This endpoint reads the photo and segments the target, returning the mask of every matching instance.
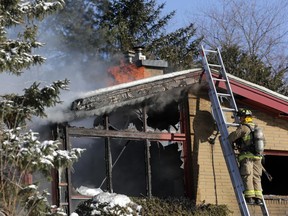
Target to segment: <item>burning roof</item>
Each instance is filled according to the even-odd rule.
[[[72,102],[71,110],[76,113],[76,116],[99,115],[111,112],[116,109],[128,105],[133,105],[153,100],[153,102],[157,102],[159,100],[163,101],[163,97],[166,100],[172,99],[177,101],[180,98],[186,93],[191,90],[195,93],[200,89],[199,82],[203,71],[201,67],[193,69],[160,75],[134,81],[92,91],[87,93],[80,98]],[[257,102],[261,106],[265,106],[274,109],[278,112],[287,114],[288,101],[288,97],[281,95],[266,88],[228,74],[234,94],[241,95],[252,102]],[[270,102],[266,101],[268,98]],[[248,92],[246,96],[246,91]]]
[[[79,112],[82,111],[89,112],[93,112],[93,114],[101,114],[113,111],[115,109],[127,105],[132,105],[146,101],[148,101],[153,98],[155,101],[160,97],[165,96],[168,101],[170,97],[177,101],[183,94],[193,88],[193,85],[198,85],[199,74],[202,72],[202,69],[194,69],[188,70],[156,76],[121,84],[87,93],[84,97],[76,100],[72,102],[71,110]]]

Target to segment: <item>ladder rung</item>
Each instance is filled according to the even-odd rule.
[[[227,126],[231,126],[236,127],[240,125],[237,123],[226,123]]]
[[[68,186],[68,183],[64,182],[60,182],[59,185],[60,186]]]
[[[217,81],[221,81],[226,82],[226,80],[225,79],[217,78],[213,78],[213,80]]]
[[[212,67],[216,67],[221,68],[222,66],[221,65],[213,64],[207,64]]]
[[[231,94],[223,93],[217,93],[218,96],[223,96],[227,97],[231,96]]]
[[[64,202],[60,203],[60,206],[68,206],[70,204],[67,202]]]
[[[205,52],[217,53],[217,51],[215,50],[208,50],[204,49],[204,53]]]
[[[223,108],[221,109],[225,112],[232,112],[237,111],[233,108]]]

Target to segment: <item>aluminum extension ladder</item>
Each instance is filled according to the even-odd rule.
[[[250,216],[249,209],[246,202],[243,194],[244,188],[238,165],[232,145],[229,143],[228,136],[229,135],[228,128],[230,126],[238,126],[238,123],[232,123],[226,122],[226,113],[231,113],[238,122],[238,118],[236,114],[238,110],[224,65],[219,48],[216,50],[205,50],[203,46],[201,46],[202,58],[204,68],[204,72],[206,76],[207,81],[209,85],[209,96],[212,106],[212,111],[219,131],[221,135],[220,142],[223,153],[230,176],[241,213],[244,216]],[[269,216],[269,215],[264,198],[263,199],[263,205],[259,205],[264,216]],[[217,84],[224,85],[223,92],[217,91]],[[224,97],[228,102],[225,107],[221,105],[221,102]],[[212,58],[213,62],[216,61],[218,62],[213,64],[208,63],[208,58]]]

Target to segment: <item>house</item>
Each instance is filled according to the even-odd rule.
[[[178,197],[185,196],[198,203],[226,204],[233,211],[233,215],[241,215],[220,145],[209,98],[207,84],[203,75],[203,68],[198,68],[159,75],[159,71],[166,67],[166,62],[149,61],[138,53],[137,66],[146,68],[149,73],[157,75],[138,80],[88,92],[85,96],[74,101],[71,106],[71,111],[75,117],[71,121],[58,125],[57,136],[63,140],[63,147],[67,149],[74,147],[86,148],[86,152],[75,165],[73,172],[66,170],[54,176],[53,194],[53,203],[66,207],[70,213],[79,201],[89,197],[81,195],[77,189],[82,186],[101,189],[131,196],[153,196],[164,197],[173,196]],[[288,137],[288,98],[260,86],[229,75],[230,82],[238,107],[245,107],[252,110],[256,123],[263,128],[267,142],[265,150],[266,159],[265,168],[274,177],[271,183],[263,174],[263,188],[267,206],[271,215],[288,215],[288,191],[286,184],[288,179],[281,168],[288,162],[288,147],[286,138]],[[250,206],[256,214],[261,215],[260,208]]]

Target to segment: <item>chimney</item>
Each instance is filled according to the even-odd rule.
[[[152,60],[146,59],[146,57],[142,52],[144,48],[143,46],[138,46],[133,48],[135,49],[132,51],[128,51],[127,56],[128,61],[129,63],[133,63],[138,67],[144,67],[144,75],[143,73],[144,78],[150,77],[153,76],[160,75],[164,74],[164,69],[168,67],[168,65],[167,61],[161,60]]]
[[[135,53],[136,53],[135,58],[136,61],[141,60],[146,60],[146,56],[142,54],[142,51],[144,47],[142,46],[137,46],[139,47],[134,47]]]
[[[132,64],[134,60],[135,56],[135,51],[129,50],[131,51],[128,51],[126,56],[127,56],[128,63],[131,63]]]

